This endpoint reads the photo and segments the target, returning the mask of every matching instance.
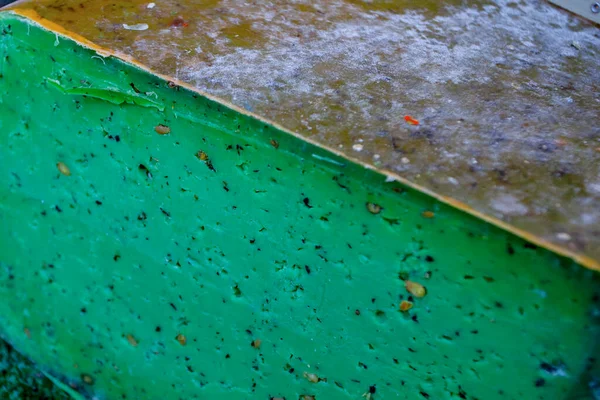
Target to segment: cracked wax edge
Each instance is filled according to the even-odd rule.
[[[86,38],[42,17],[33,9],[17,8],[25,1],[19,1],[12,4],[12,8],[0,10],[0,14],[5,13],[12,14],[24,18],[31,23],[62,37],[66,39],[71,40],[84,47],[94,51],[102,57],[113,57],[162,79],[166,81],[170,81],[188,90],[242,114],[258,120],[298,139],[361,166],[366,169],[375,171],[390,180],[396,181],[412,189],[427,195],[441,202],[486,222],[523,239],[557,254],[571,259],[588,269],[600,272],[600,262],[590,257],[553,243],[503,221],[499,219],[476,210],[464,203],[450,197],[444,196],[417,184],[389,170],[381,169],[352,157],[342,152],[322,144],[312,139],[305,137],[259,115],[250,112],[220,98],[209,94],[189,84],[170,76],[158,73],[130,56],[121,52],[108,49],[98,45]]]

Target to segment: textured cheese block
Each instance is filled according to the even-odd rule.
[[[0,26],[0,334],[54,380],[88,398],[109,399],[449,399],[592,399],[599,383],[600,283],[598,274],[398,182],[385,182],[385,177],[237,111],[117,59],[100,56],[93,51],[10,13],[1,13]]]

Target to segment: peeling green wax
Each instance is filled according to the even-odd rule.
[[[77,95],[101,99],[117,105],[124,104],[133,104],[144,107],[154,107],[163,112],[165,107],[158,103],[143,97],[132,94],[121,92],[115,89],[101,89],[89,87],[64,88],[61,83],[53,79],[47,79],[48,84],[56,88],[64,94]]]
[[[111,399],[436,399],[591,399],[599,377],[600,312],[598,274],[422,194],[319,148],[114,58],[98,59],[94,52],[4,12],[0,16],[0,252],[0,335],[52,377],[84,396]],[[170,134],[157,134],[157,125],[169,127]]]

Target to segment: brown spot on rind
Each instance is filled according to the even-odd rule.
[[[409,311],[412,307],[413,309],[413,303],[405,300],[403,301],[402,301],[399,307],[400,311],[405,312]]]
[[[203,151],[201,150],[197,152],[196,155],[197,158],[202,161],[207,161],[209,159],[207,154]]]
[[[430,219],[435,217],[435,213],[427,210],[422,212],[422,216],[425,218]]]
[[[427,291],[425,287],[419,283],[408,280],[406,280],[405,283],[405,287],[407,291],[413,295],[418,298],[420,298],[424,297],[427,293]]]
[[[71,172],[67,165],[62,162],[58,162],[57,165],[57,167],[61,174],[65,175],[66,176],[70,176],[71,174]]]
[[[310,382],[313,383],[317,383],[321,380],[316,374],[312,373],[304,372],[303,376]]]
[[[181,333],[176,336],[176,340],[178,341],[180,345],[185,346],[187,342],[187,338],[182,334]]]
[[[170,127],[160,124],[154,128],[156,132],[160,135],[165,135],[170,133],[171,131]]]
[[[366,205],[368,211],[373,214],[378,214],[382,211],[382,207],[379,205],[374,203],[368,202]]]
[[[135,347],[139,344],[138,343],[134,336],[130,334],[129,334],[126,336],[127,340],[131,346]]]

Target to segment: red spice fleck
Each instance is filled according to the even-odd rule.
[[[404,118],[407,123],[411,125],[419,125],[419,121],[412,117],[413,116],[406,115]]]
[[[170,24],[171,27],[188,27],[189,25],[184,19],[182,16],[177,16]]]

